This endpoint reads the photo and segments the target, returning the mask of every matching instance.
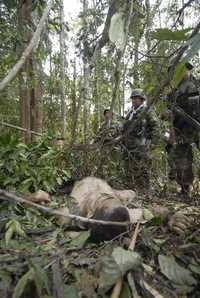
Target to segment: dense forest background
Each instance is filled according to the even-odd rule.
[[[32,175],[23,175],[26,171],[15,168],[7,154],[6,143],[13,152],[14,160],[26,152],[30,160],[35,159],[33,151],[29,152],[30,144],[36,142],[46,142],[44,146],[54,144],[53,140],[63,139],[65,143],[71,146],[77,143],[86,145],[91,143],[103,119],[103,110],[110,107],[113,111],[115,120],[121,121],[130,105],[128,101],[131,89],[141,87],[147,95],[149,104],[155,107],[159,119],[160,115],[165,108],[165,104],[162,100],[169,90],[177,84],[182,72],[184,61],[190,61],[194,63],[196,75],[200,71],[198,50],[200,46],[199,25],[199,12],[200,6],[198,1],[123,1],[80,1],[80,10],[77,16],[70,18],[66,21],[65,12],[69,15],[67,3],[63,1],[50,1],[47,6],[46,1],[16,1],[1,1],[0,6],[1,39],[0,72],[0,95],[1,139],[4,147],[1,158],[6,158],[9,166],[5,165],[9,174],[6,180],[2,178],[3,186],[9,185],[11,171],[15,174],[15,178],[24,184],[29,188],[33,183],[31,179]],[[163,159],[163,145],[161,140],[161,148],[155,153],[159,162]],[[72,154],[72,159],[81,154],[80,164],[85,165],[83,152],[78,149],[78,154]],[[14,150],[13,144],[19,141],[29,146]],[[167,70],[169,63],[173,65],[174,72],[168,77]],[[53,168],[49,175],[55,174],[55,156],[53,156]],[[89,165],[82,172],[93,174]],[[97,153],[93,151],[91,158],[93,164]],[[162,135],[165,131],[165,123],[161,123]],[[74,161],[69,167],[74,168]],[[36,181],[34,189],[38,187]],[[98,175],[98,164],[96,168]],[[166,168],[165,163],[162,168]]]
[[[169,206],[179,210],[170,199],[171,193],[177,190],[177,184],[168,180],[168,164],[165,149],[164,135],[170,123],[162,121],[161,116],[166,110],[166,95],[178,84],[185,69],[185,62],[189,60],[194,66],[193,73],[198,78],[200,74],[200,1],[193,0],[80,0],[78,14],[73,14],[66,0],[0,0],[0,189],[0,199],[4,200],[1,191],[15,192],[18,196],[26,197],[39,189],[52,193],[50,208],[67,207],[70,200],[56,195],[57,188],[71,178],[78,179],[90,175],[105,179],[114,187],[122,189],[127,187],[122,157],[121,147],[114,143],[106,148],[92,143],[103,119],[104,108],[112,109],[114,120],[121,122],[130,106],[129,98],[132,89],[137,88],[143,89],[148,98],[148,105],[155,109],[160,128],[160,143],[151,153],[152,160],[151,181],[155,201]],[[114,242],[97,246],[88,242],[90,235],[88,231],[83,231],[75,238],[58,225],[54,216],[48,215],[44,216],[35,208],[1,201],[0,208],[0,297],[8,298],[92,297],[111,297],[107,292],[106,283],[110,276],[116,283],[116,273],[108,267],[100,282],[94,273],[102,271],[96,266],[96,262],[118,245]],[[136,247],[142,258],[147,276],[138,271],[136,279],[141,288],[145,288],[141,297],[199,297],[199,284],[200,264],[198,250],[200,241],[199,227],[185,236],[187,225],[182,225],[182,236],[181,240],[160,226],[162,219],[158,218],[149,224],[149,215],[147,211],[147,225],[140,229],[141,235]],[[194,147],[194,169],[195,177],[192,192],[199,206],[200,150]],[[133,296],[126,279],[120,296],[111,296],[125,298]],[[145,204],[152,206],[151,196],[147,196],[140,206]],[[192,216],[199,216],[199,212],[189,209]],[[99,284],[104,286],[101,293],[96,290]],[[171,256],[167,259],[160,257],[160,253]],[[182,261],[182,268],[175,260]],[[142,283],[145,275],[146,286]],[[170,64],[171,71],[167,72]]]

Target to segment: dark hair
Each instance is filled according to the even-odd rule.
[[[109,109],[105,109],[103,113],[104,117],[106,114],[106,113],[110,111]]]
[[[76,181],[74,179],[70,179],[66,181],[63,184],[58,186],[56,190],[56,193],[60,195],[69,195],[72,191],[73,188]]]
[[[127,230],[127,226],[106,225],[96,224],[92,224],[91,229],[91,240],[95,242],[108,241],[114,238]],[[111,210],[103,208],[97,209],[93,217],[93,219],[109,221],[124,222],[129,221],[130,219],[128,211],[125,207],[118,207],[111,209]]]

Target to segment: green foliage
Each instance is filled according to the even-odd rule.
[[[193,288],[193,285],[197,285],[197,281],[192,277],[191,272],[178,264],[173,256],[169,256],[159,255],[158,260],[159,258],[159,263],[161,271],[169,280],[173,281],[175,287],[181,289],[183,293],[184,292],[187,293],[187,292],[191,292]]]
[[[30,287],[30,283],[33,283],[33,285],[36,290],[38,297],[42,297],[42,295],[44,292],[49,295],[50,295],[49,285],[48,282],[48,278],[46,272],[37,264],[33,265],[32,265],[28,271],[20,278],[14,290],[13,296],[11,297],[15,298],[19,298],[23,296],[24,298],[24,294],[26,291],[27,287]]]
[[[183,41],[187,39],[187,34],[190,30],[191,32],[191,28],[185,28],[187,29],[173,31],[167,28],[161,28],[152,32],[151,35],[153,39],[156,39],[161,41],[168,40]]]
[[[138,268],[141,264],[141,258],[139,254],[135,252],[126,250],[121,248],[122,247],[118,247],[113,250],[112,256],[104,258],[103,267],[103,269],[100,276],[100,289],[102,293],[104,293],[108,290],[117,282],[118,278],[124,276],[129,270]]]
[[[17,139],[10,137],[0,138],[0,162],[1,166],[0,171],[0,184],[1,188],[16,189],[22,193],[31,192],[41,189],[49,192],[53,191],[56,185],[62,183],[70,174],[66,167],[65,160],[63,157],[64,152],[57,148],[49,146],[47,141],[30,145],[25,145],[21,143],[18,143]]]
[[[8,223],[7,221],[6,227],[7,231],[6,229],[5,237],[6,245],[8,245],[13,236],[14,235],[18,235],[22,237],[25,237],[25,233],[21,226],[20,222],[19,222],[15,219],[11,219]]]
[[[183,76],[186,71],[185,62],[182,62],[178,64],[175,69],[173,76],[172,83],[175,88],[179,83],[181,80]]]

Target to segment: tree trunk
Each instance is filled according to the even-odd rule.
[[[74,68],[73,79],[72,96],[72,121],[71,138],[71,145],[73,145],[76,141],[76,133],[78,118],[79,113],[81,105],[81,98],[82,94],[80,94],[77,98],[76,93],[76,59],[74,59]]]
[[[64,5],[63,0],[60,0],[60,28],[61,26],[60,35],[60,83],[61,101],[61,132],[62,138],[65,138],[66,136],[66,111],[65,92],[65,75],[64,56],[65,51],[64,32],[65,34],[64,27]]]
[[[146,12],[146,31],[145,36],[147,47],[147,51],[148,53],[151,47],[151,39],[150,35],[151,25],[151,13],[150,0],[145,0]]]
[[[128,39],[128,35],[129,31],[130,21],[132,16],[133,10],[133,5],[134,1],[132,0],[129,2],[128,0],[126,6],[126,11],[128,11],[130,12],[126,15],[124,32],[125,36],[125,43],[123,49],[118,51],[116,61],[116,63],[114,75],[115,82],[114,80],[114,85],[111,104],[110,108],[112,112],[113,111],[115,103],[118,97],[120,81],[121,77],[121,61],[123,57],[125,52]]]
[[[135,42],[134,60],[133,73],[133,84],[135,87],[139,87],[139,71],[138,73],[139,65],[139,57],[138,53],[140,41],[140,37],[136,37]]]
[[[84,105],[83,110],[83,138],[84,144],[87,144],[89,141],[89,127],[88,122],[89,124],[88,117],[90,108],[89,93],[89,87],[90,71],[90,67],[88,61],[88,57],[87,52],[88,48],[87,39],[87,13],[88,5],[87,0],[84,0],[83,3],[83,13],[84,33],[83,43],[84,47],[83,68],[83,75],[84,79],[83,84],[83,101]]]
[[[21,134],[22,142],[26,144],[30,143],[31,139],[31,136],[29,132],[27,132],[31,129],[30,120],[30,95],[27,83],[28,79],[27,74],[27,67],[28,61],[27,61],[19,74],[19,87],[20,107],[20,119],[21,127],[27,130],[22,132]]]
[[[31,96],[31,129],[34,131],[38,133],[42,133],[43,123],[43,103],[42,90],[42,86],[41,81],[42,83],[41,67],[40,63],[34,58],[30,60],[31,62],[31,74],[30,72],[31,84],[30,88]],[[35,140],[38,139],[38,136],[34,135],[33,134],[31,140]]]
[[[31,140],[31,136],[29,132],[27,132],[31,129],[30,108],[30,103],[29,80],[28,74],[29,64],[29,59],[27,59],[27,60],[21,69],[19,73],[19,86],[20,108],[20,117],[21,127],[27,130],[21,133],[22,141],[26,144],[30,142]],[[18,54],[19,58],[21,56],[21,52],[23,51],[26,40],[28,40],[29,42],[31,32],[27,29],[27,25],[29,20],[30,15],[29,14],[29,1],[20,0],[19,2],[18,11],[18,29],[20,33],[20,45],[18,49]]]

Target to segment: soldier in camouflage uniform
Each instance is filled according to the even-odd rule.
[[[173,147],[169,153],[169,159],[174,162],[174,167],[173,171],[175,171],[174,176],[177,182],[181,187],[181,191],[179,195],[182,197],[189,198],[189,188],[193,181],[193,169],[192,171],[193,155],[192,144],[197,143],[199,138],[198,131],[181,115],[176,112],[172,109],[173,116],[173,120],[174,142]],[[182,110],[195,119],[200,120],[198,115],[200,110],[199,103],[199,92],[196,80],[191,73],[193,66],[189,63],[185,63],[186,70],[184,75],[176,90],[175,90],[170,94],[168,96],[168,103],[170,110],[174,105],[181,108]]]
[[[112,141],[114,138],[118,136],[119,132],[119,125],[118,123],[113,121],[112,117],[112,113],[109,109],[105,109],[104,112],[104,117],[105,119],[98,131],[96,137],[95,135],[94,143],[99,143],[104,145]]]
[[[141,89],[136,89],[131,92],[132,107],[128,114],[127,114],[125,123],[124,123],[122,135],[123,135],[123,143],[125,148],[124,155],[125,166],[126,176],[129,187],[143,191],[148,191],[150,187],[150,176],[151,164],[150,151],[153,145],[155,145],[158,143],[159,135],[159,128],[158,123],[153,110],[149,109],[146,112],[146,97]]]

